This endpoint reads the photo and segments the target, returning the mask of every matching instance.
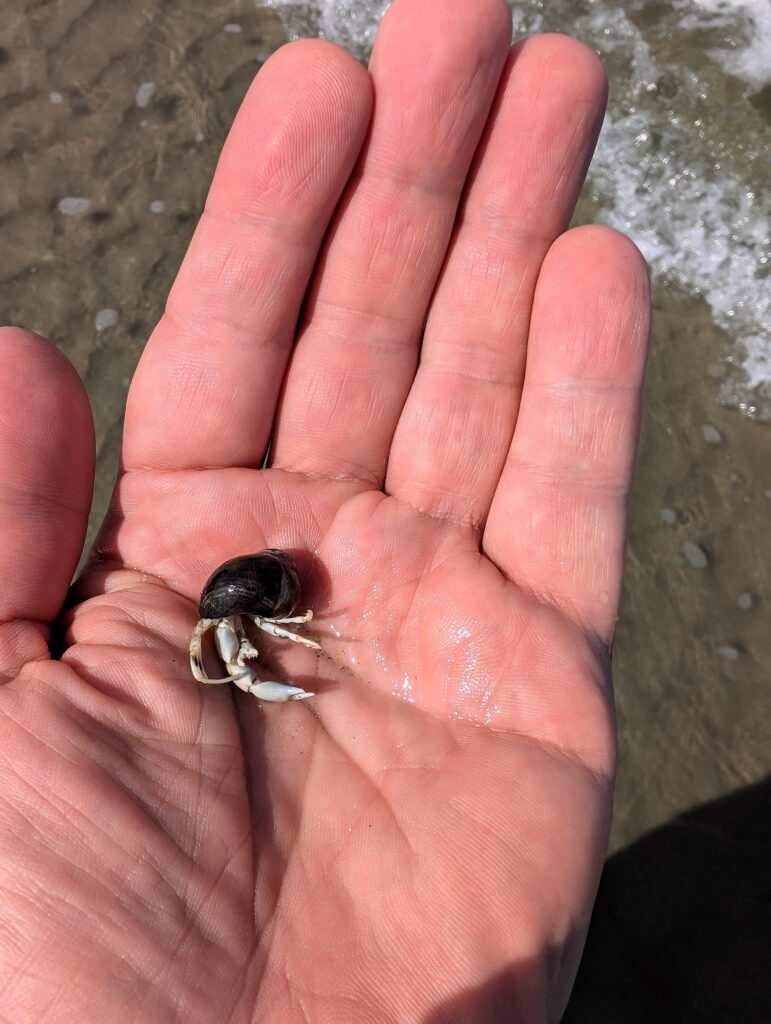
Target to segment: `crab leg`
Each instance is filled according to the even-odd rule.
[[[200,619],[196,625],[190,640],[189,649],[191,671],[194,677],[198,682],[206,684],[221,684],[236,681],[236,676],[232,674],[221,678],[211,678],[206,675],[202,660],[201,640],[203,635],[212,627],[216,627],[215,643],[222,658],[222,653],[220,646],[222,633],[226,631],[230,620]],[[230,667],[227,663],[227,659],[223,658],[230,672]]]
[[[314,640],[300,635],[281,627],[277,622],[285,622],[293,620],[269,620],[259,616],[249,616],[254,622],[257,627],[270,635],[290,640],[315,650],[320,650],[320,644]],[[308,621],[304,617],[302,621]]]
[[[202,637],[218,620],[203,619],[198,621],[190,640],[189,651],[191,671],[195,679],[199,682],[207,684],[219,684],[236,681],[233,675],[222,678],[212,679],[206,675],[202,661],[201,641]]]
[[[246,635],[244,631],[240,616],[234,616],[232,619],[234,632],[238,640],[239,645],[237,653],[235,657],[235,662],[239,669],[244,668],[246,659],[255,659],[259,657],[259,653]],[[224,661],[232,661],[232,646],[228,646],[227,651],[223,651],[220,644],[218,644],[218,650]]]
[[[233,683],[241,689],[266,702],[281,702],[306,699],[315,695],[299,687],[268,680],[260,680],[253,669],[244,663],[246,658],[256,658],[258,653],[244,633],[240,617],[234,616],[228,618],[199,620],[191,637],[189,648],[191,669],[194,678],[201,683],[210,684]],[[202,649],[201,638],[211,628],[215,628],[215,645],[219,656],[225,664],[229,674],[222,678],[212,679],[207,676],[202,661]],[[267,631],[316,648],[320,645],[268,623],[274,627]],[[265,628],[265,622],[258,615],[254,620],[260,628]]]
[[[284,702],[292,700],[302,700],[315,696],[314,692],[309,692],[297,687],[275,681],[265,680],[259,680],[251,669],[246,667],[241,675],[233,680],[236,686],[260,700],[268,702]]]
[[[310,622],[313,617],[313,612],[310,608],[303,615],[279,618],[270,618],[263,617],[263,621],[280,624],[304,624]]]

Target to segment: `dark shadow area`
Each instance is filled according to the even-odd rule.
[[[610,858],[604,870],[584,957],[563,1024],[767,1024],[771,1019],[771,778],[688,812]]]

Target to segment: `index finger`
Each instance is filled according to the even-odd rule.
[[[127,400],[123,452],[123,469],[172,469],[260,464],[269,439],[278,394],[294,338],[300,307],[327,225],[362,145],[371,110],[371,88],[366,71],[344,50],[325,42],[307,41],[284,46],[264,66],[250,88],[224,146],[203,213],[161,319],[142,356]]]

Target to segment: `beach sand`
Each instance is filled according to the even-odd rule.
[[[729,341],[713,323],[705,302],[659,286],[641,447],[631,504],[626,583],[614,654],[621,755],[611,856],[569,1021],[762,1020],[748,971],[761,934],[755,906],[763,881],[759,858],[769,842],[756,821],[770,806],[768,788],[753,786],[769,772],[768,689],[771,672],[768,547],[771,488],[770,428],[718,404],[716,379]],[[117,465],[125,397],[133,368],[157,319],[200,212],[222,142],[242,97],[262,61],[285,37],[274,13],[237,0],[199,5],[153,0],[129,6],[94,0],[60,0],[55,4],[12,0],[0,44],[0,191],[2,319],[44,333],[70,357],[86,383],[96,418],[98,472],[90,540],[107,504]],[[88,200],[83,213],[61,212],[60,201]],[[725,928],[740,910],[750,915],[744,929]],[[577,220],[588,219],[592,203],[584,200]],[[685,820],[677,815],[708,803]]]

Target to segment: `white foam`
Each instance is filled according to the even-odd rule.
[[[726,36],[726,46],[711,47],[706,53],[728,73],[741,78],[759,89],[771,80],[771,3],[767,0],[692,0],[681,7],[686,11],[680,21],[681,27],[687,30],[698,28],[722,29]]]
[[[348,48],[361,58],[370,50],[377,26],[392,0],[303,0],[268,0],[267,5],[276,11],[289,39],[315,37],[328,39]]]
[[[592,185],[601,207],[597,218],[631,235],[660,279],[672,281],[708,302],[714,321],[738,342],[736,355],[746,376],[744,383],[731,376],[721,386],[722,397],[751,414],[768,416],[768,411],[757,407],[764,399],[752,393],[771,382],[771,294],[761,278],[771,251],[771,223],[751,189],[735,176],[722,177],[692,155],[695,147],[689,125],[670,125],[665,147],[658,143],[655,132],[662,129],[645,113],[638,111],[623,117],[607,117],[590,173]]]
[[[669,63],[659,64],[639,29],[621,9],[597,7],[591,14],[577,20],[575,32],[611,60],[617,98],[605,122],[589,174],[593,195],[600,208],[598,218],[630,235],[640,247],[659,281],[673,283],[708,302],[714,321],[736,341],[720,386],[721,399],[751,415],[771,419],[771,295],[764,279],[771,256],[771,215],[731,160],[730,146],[724,163],[714,155],[722,146],[710,134],[730,126],[731,113],[713,105],[714,116],[707,128],[693,111],[709,101],[709,87],[693,69]],[[721,23],[730,14],[741,23],[744,11],[759,7],[755,0],[703,0],[702,7],[713,4]],[[712,14],[686,1],[680,4],[674,31],[691,17],[693,27],[704,31]],[[675,96],[669,110],[651,99],[661,81],[668,79]],[[763,16],[768,24],[761,49],[768,51],[771,44],[771,6]],[[753,158],[748,137],[742,163],[748,168]],[[771,62],[767,51],[763,61],[767,73]],[[737,70],[736,50],[730,71]],[[630,69],[625,79],[622,62]]]

